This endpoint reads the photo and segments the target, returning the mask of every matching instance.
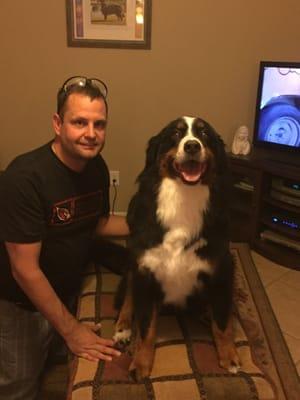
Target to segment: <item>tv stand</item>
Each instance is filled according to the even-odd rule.
[[[277,158],[276,156],[268,156],[265,161],[274,164],[281,165],[285,167],[287,166],[289,167],[300,168],[300,160],[293,157],[288,158],[286,157],[281,157]],[[299,159],[300,158],[300,154],[298,154]]]
[[[229,161],[232,177],[231,220],[231,241],[248,242],[254,250],[273,261],[287,267],[300,270],[300,228],[286,224],[291,219],[300,223],[300,195],[295,197],[295,204],[288,203],[285,199],[274,198],[274,180],[278,179],[295,181],[300,183],[300,165],[292,165],[287,158],[270,158],[270,152],[254,149],[249,156],[238,156],[228,153]],[[281,223],[273,221],[274,216],[283,216]]]

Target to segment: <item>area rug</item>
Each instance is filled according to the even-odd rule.
[[[142,382],[136,383],[127,372],[131,359],[130,348],[111,363],[101,362],[97,363],[78,358],[74,359],[72,367],[72,377],[69,385],[68,400],[209,400],[298,400],[300,396],[299,379],[295,368],[250,255],[248,246],[244,244],[232,244],[232,253],[235,260],[235,287],[234,298],[235,314],[234,319],[235,341],[242,364],[242,369],[235,375],[219,367],[215,348],[210,329],[209,317],[204,313],[196,320],[186,316],[170,314],[160,316],[159,322],[154,365],[151,376]],[[95,264],[90,270],[84,281],[78,308],[78,319],[86,323],[102,323],[101,336],[112,338],[116,313],[113,307],[113,297],[120,277],[115,274]]]

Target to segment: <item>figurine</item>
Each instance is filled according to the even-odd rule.
[[[232,145],[232,153],[236,155],[246,155],[250,153],[251,147],[249,139],[249,131],[247,127],[248,126],[242,126],[237,129],[237,130],[234,137]]]

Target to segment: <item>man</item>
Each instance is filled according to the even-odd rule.
[[[90,260],[95,246],[92,241],[94,232],[100,235],[128,235],[128,228],[124,218],[109,215],[109,176],[107,167],[100,153],[104,145],[107,120],[106,85],[99,80],[82,77],[72,77],[65,82],[57,94],[57,112],[53,117],[55,138],[52,142],[16,158],[0,177],[0,400],[36,399],[39,379],[45,363],[54,328],[62,337],[72,353],[92,361],[104,360],[109,361],[120,353],[113,348],[113,341],[101,338],[95,332],[100,326],[89,327],[77,321],[66,306],[79,289],[81,271]]]

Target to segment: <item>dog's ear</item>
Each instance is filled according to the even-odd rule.
[[[160,139],[161,137],[161,133],[160,133],[157,135],[152,137],[148,142],[146,153],[145,169],[147,169],[152,166],[156,164],[158,156],[160,144],[161,143]]]
[[[225,148],[225,144],[221,136],[217,133],[216,134],[217,147],[216,152],[216,157],[218,168],[218,173],[225,174],[227,173],[228,167],[227,160],[227,156]]]
[[[210,124],[206,122],[206,124],[210,133],[210,137],[212,138],[211,145],[213,147],[215,156],[216,172],[219,174],[227,173],[227,157],[225,148],[225,144],[222,138],[217,132]]]
[[[159,167],[158,166],[158,159],[161,142],[161,138],[163,131],[158,134],[157,135],[152,137],[148,142],[147,148],[146,151],[146,157],[145,164],[144,168],[140,174],[138,175],[137,180],[141,182],[143,178],[147,176],[150,169],[154,170]]]

